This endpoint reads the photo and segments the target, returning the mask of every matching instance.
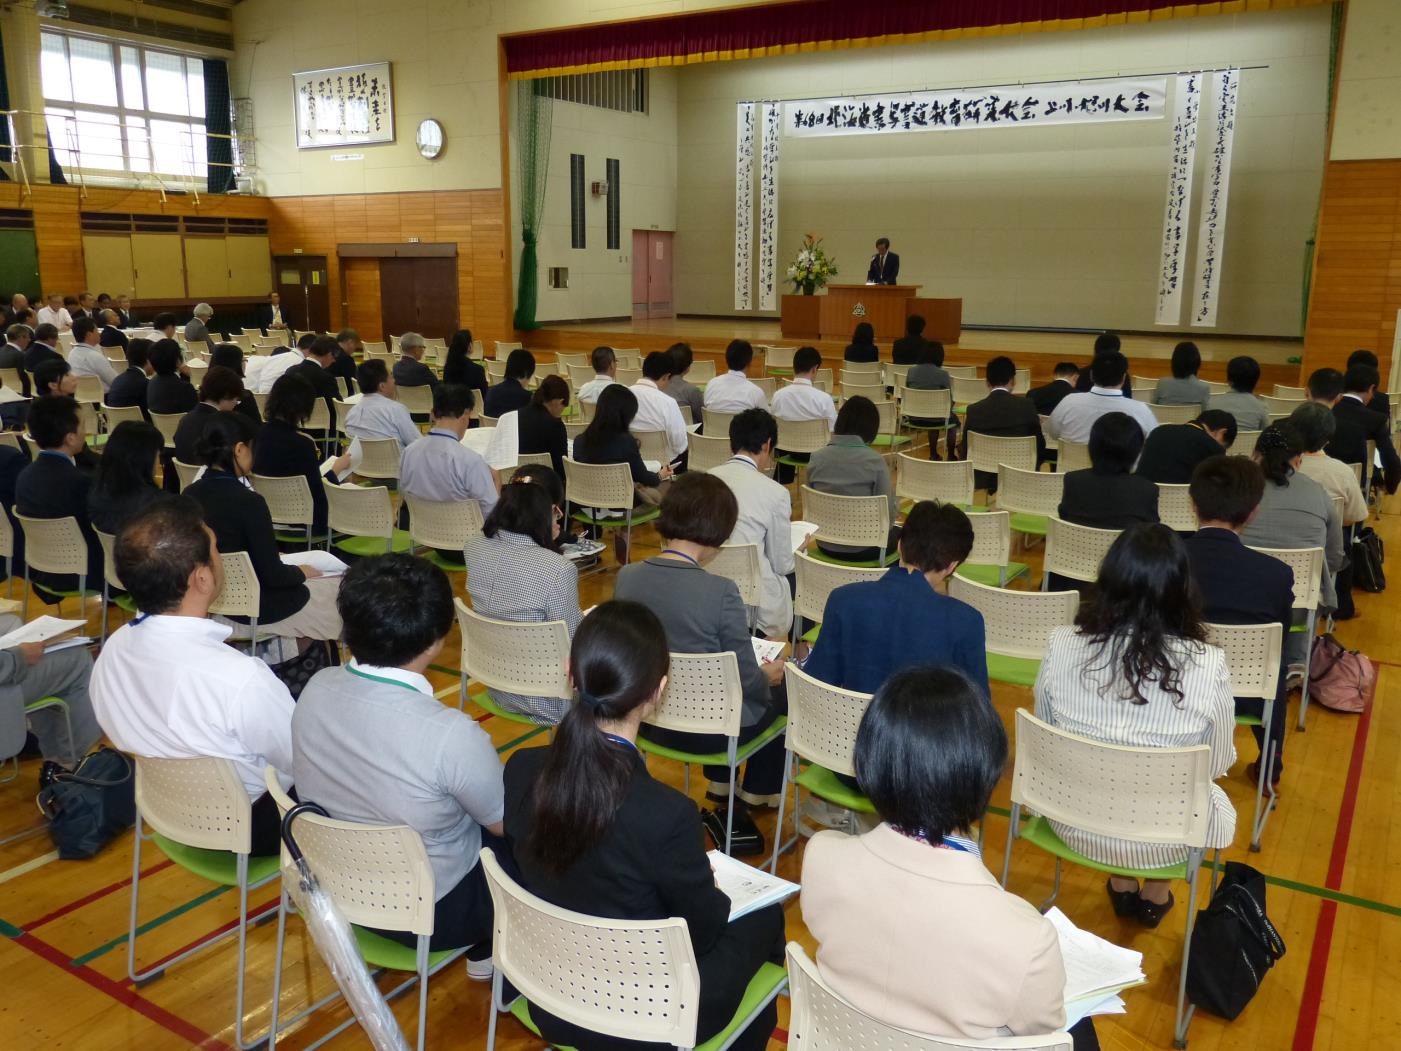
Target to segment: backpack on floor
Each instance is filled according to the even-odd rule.
[[[1314,639],[1310,663],[1309,690],[1310,699],[1338,712],[1359,713],[1365,709],[1370,699],[1376,676],[1375,667],[1368,657],[1355,650],[1348,650],[1331,634],[1324,634]]]
[[[1386,582],[1384,567],[1384,548],[1382,540],[1376,532],[1369,527],[1359,527],[1354,538],[1351,551],[1351,560],[1353,564],[1353,585],[1369,593],[1378,593],[1385,590]]]

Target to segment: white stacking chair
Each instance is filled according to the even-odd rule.
[[[730,425],[737,414],[718,411],[703,407],[703,430],[706,435],[712,437],[722,437],[728,440]]]
[[[1307,611],[1303,625],[1295,626],[1290,633],[1305,633],[1306,641],[1304,661],[1291,663],[1290,671],[1301,671],[1302,680],[1297,729],[1304,732],[1307,708],[1309,703],[1312,645],[1316,634],[1318,607],[1321,601],[1321,586],[1325,563],[1324,549],[1320,547],[1293,549],[1281,549],[1254,547],[1256,551],[1275,557],[1290,567],[1294,576],[1294,609]]]
[[[702,387],[715,378],[717,373],[715,360],[708,358],[695,358],[687,374],[687,380],[698,387]],[[823,370],[828,372],[830,377],[830,370]]]
[[[461,638],[461,657],[459,707],[466,706],[469,681],[481,683],[486,689],[473,700],[475,704],[499,718],[527,725],[537,725],[535,718],[502,709],[491,696],[491,690],[522,696],[550,698],[568,702],[574,698],[567,673],[570,645],[569,631],[564,621],[525,622],[502,621],[476,613],[459,597],[454,599]]]
[[[777,377],[770,375],[766,375],[752,378],[752,382],[762,391],[766,400],[771,403],[774,395],[777,390]]]
[[[1239,430],[1234,441],[1226,451],[1226,455],[1235,456],[1251,456],[1261,432],[1257,430]]]
[[[433,551],[463,551],[468,540],[481,532],[484,520],[479,503],[475,500],[439,502],[426,500],[405,493],[404,499],[409,515],[409,532],[415,549],[425,547]],[[441,568],[461,569],[457,566],[445,566],[439,556],[429,556]],[[548,454],[545,454],[545,465],[549,463]]]
[[[166,414],[151,412],[150,417],[151,423],[159,430],[163,437],[166,449],[174,449],[174,435],[185,414],[181,413]]]
[[[519,342],[501,341],[494,341],[494,358],[503,362],[513,350],[524,349],[523,344]]]
[[[959,365],[945,364],[944,369],[951,378],[970,379],[977,379],[977,366],[973,365]]]
[[[643,376],[640,365],[636,368],[626,367],[620,362],[616,371],[615,378],[617,382],[625,386],[632,387],[643,378]]]
[[[246,617],[248,625],[235,624],[233,638],[241,638],[246,630],[250,656],[254,654],[259,640],[258,625],[261,588],[250,557],[246,551],[219,552],[223,571],[223,586],[210,605],[209,613],[229,617]]]
[[[483,363],[489,384],[496,385],[504,380],[506,364],[505,356],[494,359],[489,359]]]
[[[1038,415],[1040,430],[1043,436],[1043,443],[1047,451],[1054,452],[1059,449],[1059,441],[1051,436],[1050,415]]]
[[[977,402],[988,396],[988,388],[986,382],[979,378],[961,376],[951,369],[945,369],[950,372],[951,386],[951,397],[955,406],[966,406]]]
[[[863,396],[874,402],[884,398],[885,388],[878,372],[869,375],[861,374],[854,378],[848,378],[848,370],[843,370],[843,378],[839,385],[839,393],[843,399],[859,396]]]
[[[89,591],[87,576],[87,545],[76,518],[41,519],[28,517],[15,512],[15,517],[23,532],[25,540],[25,563],[21,618],[26,621],[31,588],[30,574],[32,570],[59,575],[72,575],[78,578],[77,592],[53,592],[46,588],[44,590],[59,597],[77,597],[79,606],[78,615],[81,620],[86,618],[85,599],[89,594],[100,595],[100,589]]]
[[[889,503],[885,496],[846,496],[822,492],[802,484],[803,518],[819,527],[813,539],[833,544],[861,548],[875,548],[883,552],[875,564],[884,567],[891,559],[892,553],[888,548],[891,521]],[[868,565],[819,552],[811,557],[841,564]]]
[[[572,389],[576,391],[595,378],[596,374],[591,365],[584,363],[563,362],[563,366],[567,371],[567,378]]]
[[[384,486],[364,487],[352,485],[338,485],[322,479],[328,502],[328,528],[331,535],[331,545],[352,554],[363,556],[408,551],[413,544],[409,534],[394,528],[393,506],[388,489]]]
[[[900,386],[898,390],[900,397],[900,412],[902,425],[918,433],[922,432],[931,436],[929,440],[932,447],[934,441],[932,434],[949,429],[948,420],[952,412],[952,398],[950,389],[922,389]],[[932,421],[936,423],[912,421]]]
[[[1211,381],[1206,381],[1211,396],[1227,393],[1231,389],[1229,384],[1221,381]]]
[[[109,433],[117,427],[121,422],[145,422],[145,416],[139,406],[109,406],[105,402],[100,405],[100,411],[105,420],[106,429]]]
[[[433,406],[433,388],[427,384],[417,386],[398,386],[397,391],[397,400],[407,408],[412,416],[427,416],[431,414]]]
[[[624,528],[627,554],[630,560],[632,527],[657,519],[660,513],[657,507],[633,507],[634,487],[628,464],[583,464],[567,456],[564,460],[566,488],[571,502],[581,509],[571,517],[595,528]],[[608,512],[621,512],[613,516]]]
[[[1150,410],[1159,424],[1181,424],[1189,422],[1197,417],[1201,413],[1200,405],[1163,405],[1150,402],[1148,406]]]
[[[688,471],[706,471],[728,461],[732,454],[728,436],[713,436],[694,433],[689,433],[688,438]]]
[[[553,459],[551,455],[547,453],[517,453],[516,467],[528,465],[537,465],[541,466],[552,467]]]
[[[95,405],[102,403],[105,395],[101,379],[94,375],[84,374],[75,376],[76,386],[75,399],[83,403]]]
[[[179,488],[182,491],[190,486],[204,469],[204,465],[185,463],[175,458],[172,462],[176,470]]]
[[[776,449],[779,462],[795,467],[798,478],[807,464],[806,457],[825,447],[830,441],[831,429],[827,419],[786,420],[778,417]],[[800,454],[805,459],[796,459],[793,454]]]
[[[757,608],[761,605],[762,591],[761,553],[759,545],[750,543],[727,543],[718,550],[715,556],[703,565],[703,569],[710,573],[733,581],[738,588],[741,599],[747,609],[751,630],[755,624]]]
[[[620,368],[640,371],[642,366],[642,356],[640,348],[622,348],[614,347],[615,356]]]
[[[973,504],[974,486],[973,464],[968,460],[954,461],[925,460],[903,452],[897,455],[895,489],[898,498],[915,502],[930,500],[954,504],[961,507],[969,507]]]
[[[1062,438],[1057,441],[1057,472],[1064,474],[1076,470],[1087,469],[1092,466],[1089,450],[1088,443],[1075,442]]]
[[[1197,910],[1198,877],[1205,854],[1211,811],[1211,750],[1207,744],[1178,748],[1115,746],[1072,734],[1045,723],[1023,709],[1018,709],[1008,837],[1001,882],[1006,887],[1014,842],[1024,838],[1056,857],[1054,893],[1039,907],[1045,912],[1059,895],[1063,860],[1100,871],[1151,879],[1183,879],[1190,889],[1181,911],[1185,913],[1186,929],[1178,987],[1174,1045],[1183,1048],[1194,1009],[1186,1003],[1186,981]],[[1163,869],[1122,872],[1122,866],[1106,866],[1070,849],[1049,825],[1053,821],[1104,837],[1185,848],[1187,861]],[[1023,808],[1037,816],[1021,821]]]
[[[654,461],[663,467],[672,459],[670,451],[668,436],[665,431],[642,430],[635,430],[631,432],[637,440],[641,457],[645,461]]]
[[[803,641],[812,642],[817,638],[827,599],[833,590],[847,584],[878,580],[886,571],[884,567],[860,567],[843,565],[820,560],[800,551],[795,554],[796,589],[794,599],[794,644],[798,641],[798,627],[800,619],[812,620],[817,626],[800,636]]]
[[[1011,536],[1010,513],[1004,510],[974,510],[967,515],[973,530],[973,545],[968,555],[956,571],[958,575],[992,586],[1006,587],[1009,581],[1027,572],[1028,565],[1011,561]]]
[[[1056,627],[1073,624],[1080,602],[1080,595],[1074,591],[1019,591],[993,587],[955,574],[948,581],[948,594],[978,610],[984,618],[989,679],[1025,686],[1034,684],[1047,651],[1049,635]]]
[[[1031,386],[1031,368],[1019,368],[1016,370],[1012,392],[1014,395],[1023,395],[1027,394]]]
[[[1041,472],[1002,465],[998,468],[999,482],[994,506],[1012,513],[1011,527],[1014,532],[1025,535],[1046,536],[1048,519],[1057,515],[1063,493],[1064,475],[1058,472]]]
[[[556,364],[562,369],[580,366],[590,368],[590,355],[586,353],[572,353],[556,351]]]
[[[843,361],[839,364],[840,374],[839,378],[844,381],[849,380],[870,384],[879,384],[883,369],[882,363],[878,361],[868,362],[861,362]]]
[[[1189,493],[1189,484],[1157,483],[1159,496],[1158,505],[1160,522],[1178,533],[1194,533],[1198,527],[1195,511]]]
[[[1307,388],[1289,386],[1276,383],[1273,387],[1272,396],[1277,399],[1299,402],[1306,400],[1308,396]]]
[[[1038,454],[1036,437],[1009,437],[989,435],[970,431],[967,436],[967,457],[976,470],[996,475],[1001,465],[1028,471],[1036,471]]]
[[[276,528],[291,526],[301,528],[303,535],[300,540],[309,550],[317,538],[313,537],[315,508],[310,488],[305,477],[300,474],[282,477],[252,474],[249,479],[253,489],[264,499]],[[278,539],[298,543],[298,538],[280,529]]]
[[[1278,414],[1289,415],[1296,408],[1305,401],[1305,397],[1287,397],[1264,395],[1256,395],[1265,405],[1267,410],[1271,415]]]
[[[1100,564],[1122,530],[1100,529],[1073,524],[1053,516],[1048,521],[1042,582],[1042,591],[1049,590],[1050,574],[1054,573],[1066,578],[1091,584],[1097,579]]]
[[[400,465],[403,447],[397,438],[359,438],[363,459],[353,472],[359,477],[380,480],[397,480],[400,472]]]

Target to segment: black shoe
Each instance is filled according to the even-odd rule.
[[[1114,889],[1111,881],[1106,879],[1106,889],[1116,916],[1123,918],[1136,917],[1139,913],[1140,896],[1137,888],[1131,891],[1118,891]]]
[[[1138,902],[1137,913],[1137,919],[1142,926],[1148,929],[1154,929],[1158,927],[1164,917],[1172,908],[1175,903],[1174,896],[1170,892],[1167,901],[1162,904],[1154,903],[1140,897]]]
[[[734,812],[731,836],[731,856],[749,856],[760,855],[765,852],[765,840],[745,807],[737,806]],[[722,809],[705,811],[702,816],[702,823],[717,849],[723,850],[725,843],[726,812]]]

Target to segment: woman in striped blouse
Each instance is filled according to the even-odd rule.
[[[1039,718],[1066,731],[1111,744],[1135,747],[1210,745],[1212,778],[1222,778],[1234,763],[1234,704],[1223,650],[1206,644],[1184,544],[1167,526],[1141,523],[1124,531],[1105,556],[1097,580],[1073,626],[1054,629],[1035,687],[1035,712]],[[1131,870],[1167,867],[1186,860],[1185,847],[1118,840],[1052,822],[1052,827],[1071,848],[1103,864]],[[1134,916],[1146,927],[1156,927],[1174,902],[1167,880],[1146,880],[1141,888],[1133,877],[1110,876],[1107,889],[1117,916]],[[1224,790],[1213,784],[1207,848],[1229,847],[1234,835],[1235,811]]]

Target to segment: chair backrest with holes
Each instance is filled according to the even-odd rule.
[[[577,366],[581,366],[588,367],[590,358],[589,353],[571,353],[556,351],[556,364],[562,368],[571,368]]]
[[[947,389],[923,389],[904,387],[902,391],[901,414],[911,419],[946,420],[952,411],[951,391]]]
[[[961,376],[951,371],[951,396],[954,403],[960,405],[969,405],[980,401],[988,395],[988,388],[985,381],[976,377],[967,377]]]
[[[728,436],[716,437],[692,433],[688,437],[688,446],[689,450],[688,469],[698,471],[705,471],[728,461],[732,455]]]
[[[1265,404],[1267,412],[1271,414],[1281,413],[1287,415],[1305,401],[1304,396],[1289,397],[1262,395],[1256,395]]]
[[[1037,465],[1037,445],[1035,437],[1010,437],[989,435],[976,432],[968,432],[968,459],[977,470],[997,474],[1000,464],[1035,472]]]
[[[1195,532],[1198,527],[1197,520],[1187,484],[1176,484],[1158,483],[1159,503],[1159,518],[1161,522],[1177,532]]]
[[[1253,547],[1252,549],[1280,560],[1290,567],[1294,575],[1294,608],[1311,610],[1317,607],[1321,598],[1321,582],[1324,563],[1324,550],[1320,547],[1289,549],[1280,549]]]
[[[484,362],[484,369],[487,375],[489,384],[494,385],[498,384],[504,380],[506,364],[505,356],[495,359],[490,359]]]
[[[571,362],[566,364],[568,379],[572,388],[577,391],[585,385],[593,380],[596,374],[590,364],[575,364]]]
[[[570,500],[582,506],[597,509],[628,509],[632,507],[634,494],[632,478],[627,464],[582,464],[567,456],[564,460],[566,487]]]
[[[1225,455],[1236,456],[1251,456],[1261,432],[1257,430],[1238,430],[1235,440],[1226,451]]]
[[[1275,698],[1277,691],[1283,644],[1283,626],[1277,622],[1258,624],[1206,624],[1206,641],[1224,651],[1233,696],[1249,698]]]
[[[95,404],[103,402],[104,392],[100,378],[94,375],[84,374],[76,376],[76,389],[74,397],[80,402]]]
[[[652,460],[664,465],[671,459],[667,433],[663,431],[643,430],[633,430],[633,435],[638,440],[640,455],[645,460]]]
[[[803,453],[810,454],[825,447],[828,443],[831,433],[827,419],[786,420],[779,417],[777,421],[777,437],[776,448],[785,453]]]
[[[889,501],[883,496],[846,496],[821,492],[806,485],[801,487],[803,499],[803,518],[819,526],[816,539],[835,544],[885,549],[890,527]]]
[[[1273,397],[1280,399],[1286,399],[1296,401],[1302,401],[1307,399],[1307,388],[1289,386],[1276,383],[1273,387]]]
[[[38,519],[21,515],[16,512],[15,516],[23,531],[25,539],[25,560],[32,569],[55,574],[85,574],[87,565],[87,546],[76,518]]]
[[[328,525],[335,531],[354,536],[370,536],[388,539],[392,536],[393,522],[392,502],[387,488],[383,486],[367,487],[348,485],[337,485],[323,479],[322,484],[327,496],[328,506]]]
[[[249,555],[244,551],[220,553],[223,570],[223,587],[209,607],[210,613],[233,617],[239,616],[254,618],[258,616],[260,601],[260,585]]]
[[[741,730],[743,692],[735,652],[700,654],[672,653],[666,689],[656,709],[644,720],[651,725],[686,733],[720,734],[728,737],[738,737]]]
[[[399,386],[397,398],[412,415],[426,415],[431,413],[433,404],[433,388],[427,384],[418,386]]]
[[[1060,473],[1040,472],[1003,466],[999,470],[999,485],[996,497],[996,507],[1013,512],[1047,516],[1056,515],[1063,495],[1064,475]]]
[[[505,360],[513,350],[524,349],[522,343],[516,342],[494,341],[494,358],[504,362]]]
[[[887,398],[879,397],[872,400],[878,411],[878,435],[894,435],[898,429],[898,423],[899,417],[896,402]]]
[[[642,357],[640,348],[620,348],[614,347],[615,355],[619,367],[640,372],[642,365]]]
[[[1057,441],[1057,460],[1056,471],[1063,474],[1076,470],[1087,469],[1092,466],[1089,451],[1088,443],[1077,442],[1062,438]]]
[[[1211,749],[1206,743],[1188,747],[1132,747],[1102,743],[1050,726],[1022,708],[1016,711],[1015,759],[1011,793],[1012,800],[1053,821],[1064,823],[1084,832],[1135,842],[1204,848],[1211,814]]]
[[[280,477],[252,474],[250,480],[254,491],[263,497],[273,521],[279,524],[309,525],[313,520],[315,511],[312,495],[306,479],[303,475]]]
[[[233,762],[225,758],[209,757],[179,758],[149,758],[137,756],[133,758],[135,768],[135,800],[142,819],[159,834],[186,846],[247,854],[251,847],[251,803]]]
[[[682,1047],[695,1047],[700,995],[699,974],[686,922],[681,917],[644,921],[603,919],[558,908],[524,890],[504,870],[489,847],[480,854],[493,906],[493,959],[505,979],[534,1006],[590,1031],[628,1040]]]
[[[756,607],[761,603],[761,584],[760,551],[758,544],[727,543],[720,548],[717,553],[703,568],[708,572],[734,581],[738,587],[742,602],[747,606]]]
[[[111,406],[104,403],[100,409],[107,422],[107,430],[112,430],[122,422],[144,422],[145,418],[140,406]]]
[[[724,437],[727,441],[731,422],[737,414],[718,411],[703,407],[703,430],[710,437]]]
[[[175,433],[185,414],[181,413],[166,414],[151,412],[150,416],[152,424],[159,430],[163,437],[167,448],[173,447]]]
[[[1163,405],[1150,403],[1148,407],[1159,424],[1181,424],[1189,422],[1197,417],[1201,411],[1200,405]]]
[[[490,689],[505,693],[570,700],[574,695],[566,674],[570,648],[568,628],[564,621],[510,622],[485,617],[470,609],[460,597],[454,599],[461,636],[462,670],[469,680],[481,683]]]
[[[620,363],[617,369],[615,377],[616,381],[621,384],[628,387],[632,387],[644,377],[640,367],[632,368],[625,367]]]
[[[1078,591],[1042,592],[1019,591],[989,586],[955,575],[949,578],[948,595],[978,609],[983,616],[987,651],[1009,657],[1039,660],[1045,658],[1050,633],[1057,627],[1073,624],[1080,601]]]
[[[929,460],[900,452],[897,459],[896,496],[917,501],[931,500],[962,505],[972,505],[974,494],[973,465],[968,461],[947,461]]]
[[[848,777],[855,776],[853,763],[855,740],[863,716],[873,696],[835,687],[814,678],[789,661],[784,668],[789,707],[786,734],[787,748],[802,758]]]
[[[965,562],[974,565],[1006,566],[1010,563],[1011,540],[1010,513],[1004,510],[972,512],[967,516],[973,528],[973,545]]]
[[[795,555],[796,587],[794,602],[795,614],[817,622],[822,622],[828,597],[836,588],[849,584],[878,580],[888,570],[876,567],[851,567],[820,561],[800,552]]]
[[[862,362],[842,361],[839,366],[841,373],[840,379],[844,381],[851,380],[857,382],[875,383],[879,380],[883,367],[880,361]]]
[[[1056,439],[1051,437],[1050,419],[1049,415],[1042,414],[1038,416],[1041,431],[1045,447],[1051,451],[1056,451],[1059,447],[1059,443]]]
[[[976,365],[959,365],[945,364],[944,369],[951,378],[974,379],[978,374]]]
[[[120,590],[125,590],[116,572],[114,558],[115,535],[93,529],[103,551],[104,561],[104,578],[110,587]],[[0,551],[0,554],[4,554],[9,558],[9,552]],[[8,525],[7,517],[0,514],[0,518],[5,518]]]
[[[364,458],[355,469],[355,473],[361,477],[380,479],[395,479],[399,478],[402,447],[397,438],[359,438]]]
[[[553,461],[552,455],[547,452],[543,453],[517,453],[517,466],[534,465],[552,467]]]
[[[870,377],[860,376],[854,379],[850,378],[843,379],[840,383],[839,393],[843,399],[859,396],[865,397],[873,401],[883,399],[885,390],[884,386],[880,381],[879,374],[875,374]]]
[[[0,386],[15,391],[23,391],[23,382],[20,373],[21,370],[13,368],[0,368]]]
[[[1092,582],[1097,579],[1100,563],[1122,531],[1081,526],[1061,520],[1053,515],[1048,519],[1044,564],[1045,571],[1079,581]]]
[[[424,500],[405,493],[404,499],[409,511],[409,531],[415,543],[439,550],[462,551],[470,537],[482,531],[483,519],[480,506],[476,500],[442,502]]]
[[[703,385],[714,379],[717,373],[715,360],[708,358],[693,359],[692,367],[688,370],[686,377],[687,381],[695,385]]]

